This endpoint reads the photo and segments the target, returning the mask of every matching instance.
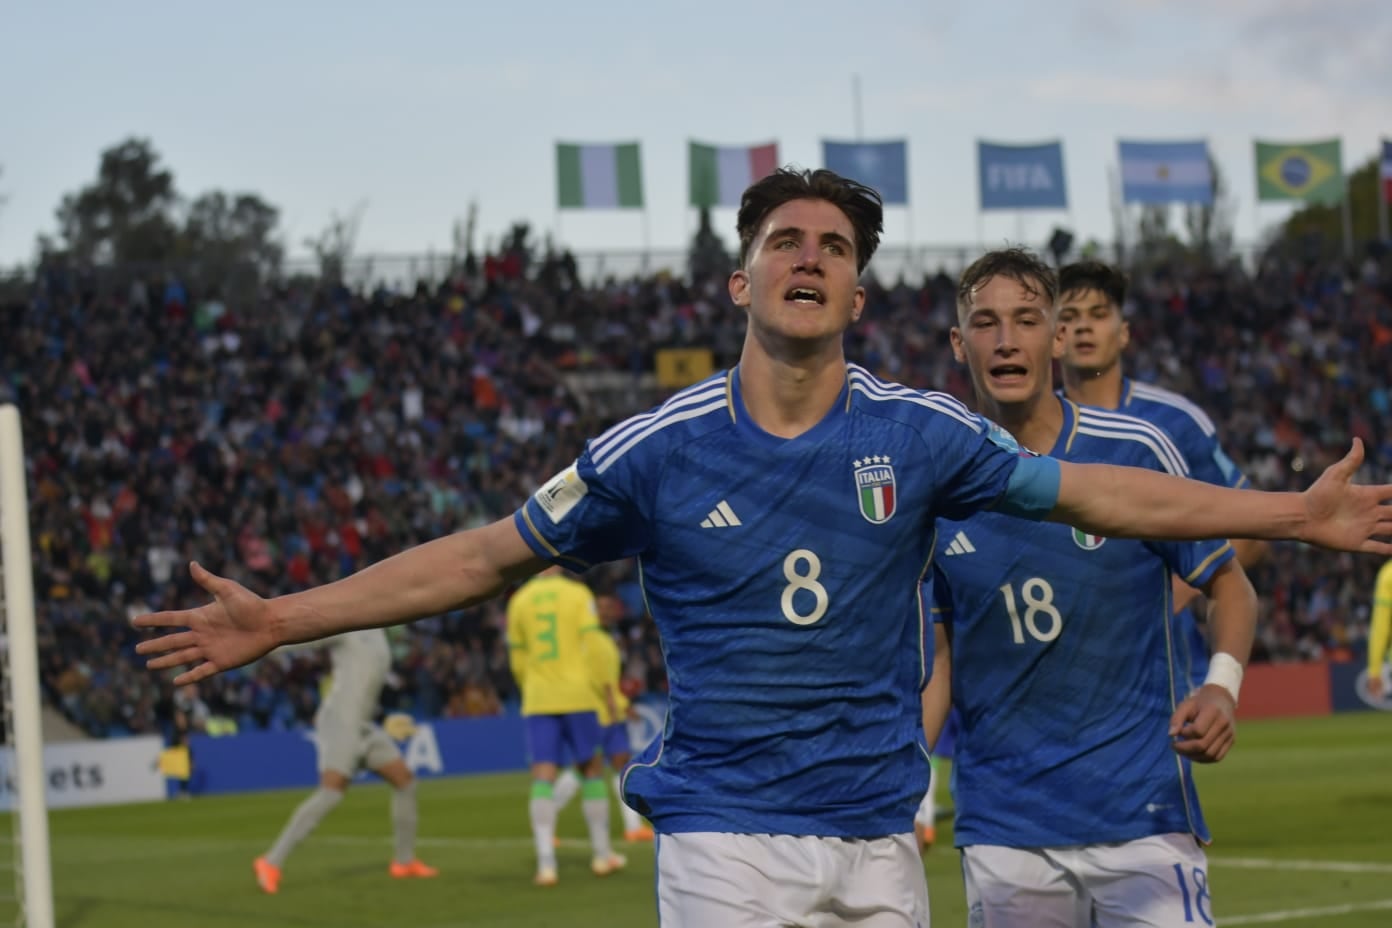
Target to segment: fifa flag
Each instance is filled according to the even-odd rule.
[[[1007,145],[978,141],[978,154],[980,209],[1067,209],[1067,198],[1063,162],[1062,143],[1058,141],[1034,145]]]
[[[558,204],[559,208],[643,208],[643,199],[639,143],[621,144],[576,144],[558,143],[556,147]]]
[[[778,166],[778,148],[776,143],[746,147],[729,147],[713,146],[691,141],[689,145],[689,185],[690,205],[694,207],[739,206],[745,189],[755,182],[772,173]]]
[[[1123,201],[1127,203],[1155,204],[1182,203],[1211,204],[1213,200],[1213,179],[1206,141],[1157,142],[1119,141],[1119,148]]]
[[[1258,201],[1300,200],[1309,203],[1335,204],[1343,200],[1345,193],[1340,140],[1333,139],[1317,142],[1289,144],[1255,141]]]
[[[907,188],[907,140],[872,142],[841,142],[823,140],[823,166],[842,176],[866,185],[876,190],[886,205],[906,205],[908,201]]]
[[[1380,170],[1384,200],[1387,204],[1392,204],[1392,140],[1382,140],[1381,166]]]

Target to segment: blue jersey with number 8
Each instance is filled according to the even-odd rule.
[[[683,391],[654,411],[631,418],[590,442],[575,464],[545,484],[514,517],[523,536],[538,555],[577,569],[602,561],[637,555],[647,605],[662,636],[670,689],[665,730],[625,773],[624,798],[664,832],[702,831],[874,838],[908,832],[929,771],[921,748],[918,697],[926,669],[920,583],[929,565],[935,519],[966,516],[1000,501],[1021,457],[989,425],[952,398],[884,383],[851,364],[841,395],[825,419],[795,439],[778,438],[761,430],[744,411],[737,371],[722,373]]]

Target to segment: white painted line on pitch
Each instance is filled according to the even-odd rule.
[[[1260,869],[1352,873],[1381,873],[1392,874],[1392,863],[1303,860],[1248,858],[1232,858],[1209,855],[1210,866],[1215,865],[1246,869]]]
[[[1220,917],[1216,923],[1224,928],[1229,926],[1276,923],[1301,919],[1344,915],[1383,910],[1392,910],[1392,898],[1379,901],[1318,908],[1300,909],[1231,917]]]
[[[416,838],[417,846],[452,847],[471,849],[485,849],[497,847],[531,847],[534,840],[530,837],[456,838],[427,838]],[[392,843],[389,837],[376,838],[363,836],[323,836],[307,840],[325,844],[356,845],[368,844],[375,845]],[[566,848],[590,847],[588,839],[559,838],[556,843],[561,847]],[[631,843],[622,838],[613,838],[614,843]]]
[[[193,853],[209,853],[237,848],[261,848],[266,842],[260,839],[221,839],[213,843],[200,838],[153,838],[122,849],[122,860],[143,860],[182,856]],[[470,838],[424,837],[416,839],[417,846],[482,850],[495,848],[532,847],[533,838],[518,836]],[[84,863],[110,858],[109,836],[77,836],[67,835],[60,840],[59,845],[93,842],[92,848],[65,847],[60,849],[58,856],[64,864]],[[391,846],[391,838],[348,835],[316,835],[308,838],[305,843],[347,846]],[[589,848],[588,839],[562,838],[557,841],[560,848]],[[616,836],[613,843],[627,845],[649,842],[631,842]]]

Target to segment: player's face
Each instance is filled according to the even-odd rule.
[[[1129,341],[1129,325],[1122,319],[1120,309],[1104,294],[1093,288],[1061,294],[1058,321],[1061,330],[1064,349],[1062,362],[1067,368],[1094,375],[1109,370],[1119,362],[1122,352]]]
[[[973,292],[970,303],[959,311],[959,324],[950,334],[956,360],[967,364],[979,399],[1003,406],[1030,402],[1052,389],[1052,362],[1061,351],[1050,304],[1045,293],[1033,291],[1009,277],[997,276],[988,279]]]
[[[800,342],[838,340],[846,328],[861,316],[866,292],[858,284],[854,226],[839,208],[824,200],[800,199],[785,203],[768,213],[750,247],[746,267],[736,270],[730,277],[729,290],[734,304],[748,309],[750,325],[779,338]]]

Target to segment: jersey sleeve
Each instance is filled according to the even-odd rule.
[[[956,400],[939,394],[929,394],[936,401],[946,401],[941,415],[935,417],[925,438],[930,448],[932,477],[935,482],[934,505],[936,517],[959,520],[991,507],[1004,496],[1021,457],[1030,455],[1002,427],[970,412]]]
[[[935,562],[924,584],[924,598],[933,625],[940,624],[951,627],[953,611],[951,588],[946,576],[936,561],[943,554],[941,544],[935,553]],[[926,632],[930,637],[933,633],[929,627]]]
[[[1195,542],[1174,542],[1152,543],[1152,546],[1172,570],[1189,585],[1197,588],[1205,586],[1219,567],[1233,559],[1235,553],[1230,543],[1225,540]]]
[[[1154,550],[1174,573],[1192,587],[1204,587],[1216,571],[1236,555],[1228,540],[1217,539],[1191,542],[1147,542],[1147,546]],[[1193,473],[1184,469],[1191,463],[1180,447],[1180,458],[1167,466],[1166,460],[1156,448],[1148,444],[1128,443],[1127,447],[1134,451],[1132,458],[1124,463],[1190,479],[1196,479]],[[1148,425],[1158,437],[1167,438],[1167,433],[1155,426]]]
[[[1222,448],[1216,434],[1207,434],[1195,425],[1191,427],[1177,428],[1172,436],[1186,460],[1193,478],[1210,484],[1235,488],[1248,487],[1248,480]]]
[[[648,545],[651,521],[651,489],[662,466],[659,442],[646,442],[618,457],[606,458],[602,468],[596,467],[589,448],[570,466],[543,484],[514,515],[515,525],[536,555],[574,570],[584,570],[597,563],[629,557],[643,551]]]

